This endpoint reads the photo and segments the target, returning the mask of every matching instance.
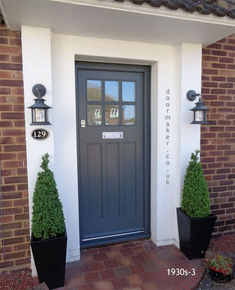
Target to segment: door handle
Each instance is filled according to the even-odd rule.
[[[80,122],[80,124],[81,128],[85,128],[86,126],[86,122],[83,118]]]

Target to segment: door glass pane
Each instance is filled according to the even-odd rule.
[[[100,105],[87,105],[87,119],[88,125],[90,125],[97,126],[102,125],[102,106]]]
[[[101,81],[97,80],[87,80],[87,100],[90,101],[101,101],[101,95],[102,97],[101,88]]]
[[[118,81],[105,81],[105,101],[117,101],[119,100],[118,85]]]
[[[123,81],[122,84],[122,100],[128,102],[134,102],[135,100],[135,82],[130,82],[132,81],[126,82],[128,81]]]
[[[119,106],[117,105],[106,105],[105,108],[105,124],[108,125],[119,125]]]
[[[123,108],[123,125],[135,125],[136,121],[135,110],[135,105],[124,105]]]

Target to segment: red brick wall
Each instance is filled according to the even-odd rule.
[[[211,211],[218,216],[214,233],[215,234],[229,233],[235,230],[235,35],[222,40],[203,49],[202,96],[206,106],[209,107],[208,117],[209,125],[205,125],[201,127],[201,160],[207,182],[209,187],[211,200]]]
[[[20,33],[8,30],[4,24],[0,24],[0,274],[21,268],[30,268],[30,262],[29,227],[29,219],[27,181],[25,137],[24,120],[24,102],[22,72],[21,40]]]

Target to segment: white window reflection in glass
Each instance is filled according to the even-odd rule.
[[[119,110],[117,108],[113,108],[112,110],[111,108],[110,114],[110,118],[118,118],[119,116]]]
[[[117,105],[106,105],[105,108],[105,125],[109,125],[107,126],[114,125],[119,125],[119,106]]]
[[[102,125],[102,110],[101,105],[88,105],[87,108],[87,115],[88,125],[93,126],[97,126]]]
[[[122,84],[122,100],[126,102],[134,102],[135,100],[135,82],[131,81],[123,81]]]
[[[101,110],[99,109],[95,109],[95,116],[96,120],[97,118],[101,118]]]

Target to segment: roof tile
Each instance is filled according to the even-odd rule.
[[[150,5],[153,7],[159,7],[164,6],[172,10],[176,10],[180,8],[187,12],[193,13],[194,12],[198,12],[205,15],[213,14],[217,16],[222,17],[227,16],[233,19],[235,19],[235,1],[233,0],[128,0],[134,4],[138,4],[140,5],[145,3]],[[113,1],[123,2],[127,0],[125,0],[115,0]]]

